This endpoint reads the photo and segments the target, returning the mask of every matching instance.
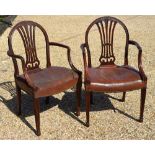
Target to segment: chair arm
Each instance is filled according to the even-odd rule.
[[[132,45],[136,46],[139,52],[138,55],[138,65],[139,71],[143,81],[147,81],[147,78],[143,69],[142,64],[142,49],[140,45],[135,41],[131,40],[129,40],[129,44]]]
[[[83,73],[77,69],[73,64],[71,59],[70,52],[71,51],[69,46],[64,45],[59,43],[53,42],[49,42],[49,45],[54,46],[62,47],[63,48],[67,49],[67,56],[69,64],[73,71],[74,71],[79,75],[81,75]]]
[[[39,89],[35,87],[30,77],[29,76],[29,75],[25,68],[25,61],[23,57],[22,56],[13,54],[8,51],[7,53],[8,55],[9,56],[15,59],[20,59],[22,63],[22,67],[24,75],[25,78],[27,82],[32,88],[36,90],[37,89]]]
[[[21,60],[23,72],[25,71],[25,61],[23,57],[19,55],[16,55],[9,52],[11,51],[7,51],[8,56],[12,57],[14,59],[20,59]]]
[[[83,57],[84,69],[84,78],[85,82],[88,82],[87,76],[88,74],[88,64],[86,56],[87,58],[86,53],[85,47],[86,49],[86,44],[84,43],[85,44],[81,44],[81,47],[80,45],[82,52]]]
[[[81,46],[80,46],[82,51],[83,57],[84,67],[85,69],[89,66],[88,65],[86,57],[86,53],[85,48],[86,48],[86,44],[81,44]]]
[[[129,44],[136,46],[138,50],[142,52],[142,48],[141,47],[136,41],[130,40],[129,39]]]

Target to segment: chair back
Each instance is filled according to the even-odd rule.
[[[40,60],[38,59],[36,45],[36,28],[39,28],[43,34],[45,38],[46,46],[46,50],[47,66],[51,66],[50,61],[49,45],[49,41],[48,36],[44,28],[39,24],[35,22],[31,21],[23,21],[21,22],[20,22],[14,26],[9,34],[8,38],[9,52],[13,55],[14,53],[12,45],[12,37],[15,31],[18,31],[23,42],[23,43],[25,50],[26,57],[25,64],[25,70],[32,70],[38,68],[39,68],[40,64]],[[15,70],[18,70],[17,62],[16,59],[13,58],[13,62],[15,67]],[[15,72],[18,73],[18,72],[19,71]]]
[[[128,30],[124,23],[120,21],[120,20],[113,17],[106,16],[97,19],[91,23],[88,27],[86,31],[85,38],[86,47],[88,52],[88,64],[90,68],[91,66],[91,55],[88,38],[90,30],[95,26],[99,33],[101,44],[101,54],[99,58],[100,65],[114,65],[115,60],[115,56],[113,50],[114,52],[113,48],[114,32],[117,24],[120,24],[123,28],[125,32],[126,36],[125,53],[125,64],[128,64],[128,49],[129,35]]]

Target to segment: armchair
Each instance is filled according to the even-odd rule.
[[[14,71],[15,69],[14,75],[16,87],[17,97],[17,107],[18,115],[22,114],[21,113],[21,90],[22,90],[34,97],[34,102],[33,104],[35,117],[36,127],[36,133],[38,136],[41,135],[40,128],[40,108],[39,101],[40,97],[46,97],[46,103],[50,102],[49,101],[49,96],[59,93],[72,87],[76,85],[77,105],[77,109],[76,114],[79,115],[80,110],[81,94],[82,76],[82,72],[75,68],[71,60],[70,53],[70,47],[62,44],[53,42],[49,42],[48,36],[44,28],[39,24],[32,21],[22,21],[13,27],[8,37],[8,43],[9,49],[7,53],[12,59],[14,66]],[[71,69],[63,67],[55,66],[51,66],[50,55],[50,46],[56,46],[67,49],[67,56],[69,64]],[[45,38],[46,48],[46,68],[42,69],[40,67],[40,60],[38,59],[35,38],[37,37],[35,31],[37,27],[43,34]],[[12,44],[12,36],[16,30],[20,35],[25,49],[26,59],[19,55],[15,55]],[[23,72],[23,74],[19,75],[19,70],[17,62],[17,59],[21,60]]]
[[[127,28],[124,23],[120,21],[120,20],[113,17],[107,16],[96,19],[92,22],[88,27],[85,34],[85,43],[81,45],[82,53],[83,53],[84,71],[85,99],[86,97],[86,125],[89,126],[89,120],[90,102],[92,102],[92,98],[93,92],[123,92],[123,96],[122,100],[125,101],[125,96],[127,91],[138,90],[136,89],[141,89],[141,97],[140,112],[140,116],[139,121],[143,123],[143,116],[144,108],[146,93],[147,82],[147,78],[143,70],[142,63],[142,49],[138,43],[129,39],[129,33]],[[113,51],[113,41],[115,28],[118,23],[123,29],[126,37],[125,48],[124,65],[120,66],[118,66],[115,62],[116,58]],[[89,36],[90,30],[95,27],[98,31],[101,43],[101,54],[99,59],[100,65],[97,67],[92,67],[91,56],[91,50],[89,44]],[[128,65],[128,49],[129,45],[133,45],[137,47],[138,51],[138,65],[139,71],[134,68]]]

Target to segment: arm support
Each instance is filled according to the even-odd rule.
[[[81,44],[81,48],[83,56],[84,67],[85,69],[89,66],[88,65],[86,57],[86,49],[85,51],[86,45],[85,44]]]
[[[69,64],[73,71],[74,71],[79,75],[81,75],[83,73],[77,69],[73,64],[71,59],[70,52],[71,51],[69,46],[64,45],[59,43],[53,42],[49,42],[49,45],[54,46],[62,47],[63,48],[67,49],[67,56]]]
[[[138,65],[139,71],[143,81],[147,81],[147,78],[144,72],[142,65],[142,49],[140,45],[136,42],[135,41],[129,40],[129,44],[132,45],[136,46],[139,52],[138,55]]]
[[[87,81],[88,82],[87,78],[88,72],[87,70],[88,68],[87,55],[86,54],[87,50],[85,50],[86,48],[86,44],[81,44],[81,47],[80,45],[82,52],[83,56],[84,70],[84,77],[85,83]]]
[[[19,55],[16,55],[9,52],[11,51],[9,51],[7,52],[8,56],[12,57],[14,59],[20,59],[21,60],[23,72],[25,71],[25,61],[23,57]],[[16,68],[15,69],[16,71]]]

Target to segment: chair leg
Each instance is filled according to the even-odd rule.
[[[140,117],[139,121],[142,122],[143,122],[143,116],[145,103],[146,93],[146,88],[142,88],[144,89],[141,89],[141,99],[140,112]]]
[[[77,101],[76,114],[78,117],[80,115],[80,111],[81,101],[81,91],[82,83],[82,79],[80,76],[76,86],[76,91]]]
[[[45,101],[47,105],[48,104],[49,104],[50,97],[48,97],[50,96],[46,97]]]
[[[93,92],[90,92],[90,104],[93,104]]]
[[[17,110],[17,114],[18,116],[21,115],[21,90],[19,86],[18,87],[16,83],[16,90],[17,96],[16,100]]]
[[[37,99],[34,98],[34,111],[35,116],[36,130],[36,135],[39,136],[41,135],[40,128],[40,109],[39,98],[35,98]]]
[[[120,101],[125,102],[126,92],[123,92],[122,100]]]
[[[86,91],[85,93],[87,94],[85,94],[86,100],[86,126],[89,127],[89,115],[90,107],[90,103],[91,93]]]

